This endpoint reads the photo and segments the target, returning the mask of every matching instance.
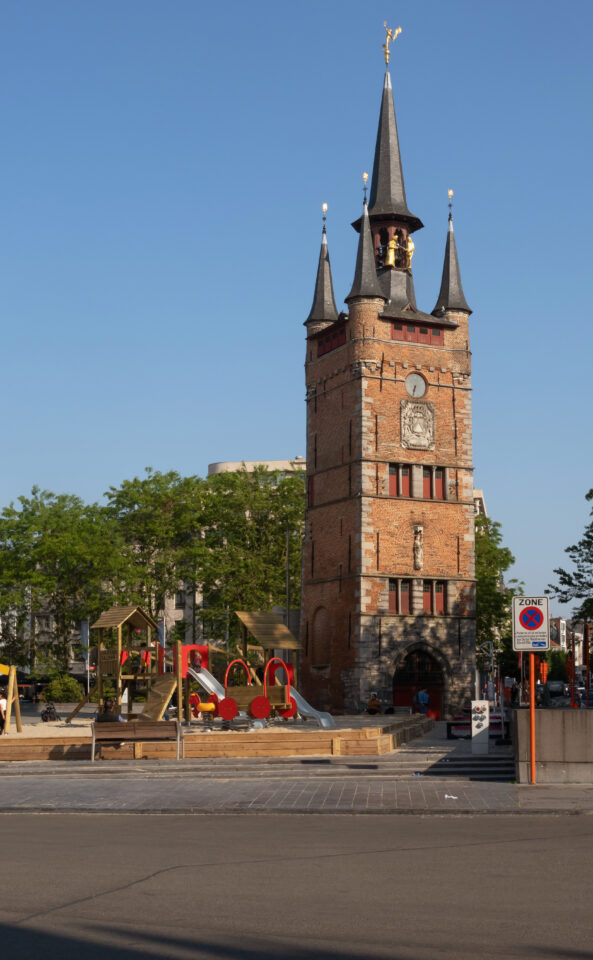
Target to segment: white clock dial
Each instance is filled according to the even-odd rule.
[[[405,383],[406,389],[409,395],[414,398],[422,397],[425,393],[427,388],[426,380],[418,373],[410,373],[407,377]]]

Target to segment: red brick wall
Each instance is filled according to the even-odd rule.
[[[309,340],[307,350],[307,468],[313,484],[313,501],[308,510],[303,564],[302,655],[301,677],[305,693],[321,708],[358,710],[375,688],[388,700],[394,670],[414,644],[433,652],[444,670],[446,710],[456,709],[471,692],[475,633],[471,379],[467,316],[463,313],[448,314],[459,326],[444,330],[443,347],[398,341],[391,338],[392,322],[379,317],[382,301],[354,301],[346,328],[347,343],[318,359],[314,339]],[[422,401],[433,405],[435,428],[435,449],[406,449],[401,446],[401,401],[409,399],[405,386],[406,375],[417,370],[429,385]],[[388,615],[388,579],[400,577],[414,580],[415,617]],[[448,610],[445,616],[422,615],[421,589],[424,578],[446,581]],[[389,463],[400,463],[416,467],[411,498],[389,497]],[[422,466],[445,468],[445,500],[422,499]],[[423,557],[421,570],[414,567],[414,527],[422,527]],[[320,662],[314,644],[320,649],[327,663]]]

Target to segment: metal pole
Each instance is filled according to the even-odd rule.
[[[571,651],[572,655],[571,660],[570,683],[570,705],[572,708],[576,707],[575,688],[575,680],[576,666],[575,661],[576,657],[575,638],[574,628],[571,632]]]
[[[290,528],[287,524],[286,533],[286,615],[285,620],[287,628],[289,628],[290,593]]]
[[[590,675],[590,662],[589,639],[589,627],[587,618],[584,618],[584,645],[585,667],[586,689],[586,707],[589,708],[589,697]]]
[[[535,654],[530,651],[530,697],[529,701],[530,719],[530,783],[536,784],[535,741]]]

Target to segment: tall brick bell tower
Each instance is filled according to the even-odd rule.
[[[429,708],[441,717],[451,716],[473,693],[475,658],[474,528],[470,357],[468,325],[470,310],[462,289],[449,199],[449,220],[441,285],[435,309],[428,315],[417,308],[411,265],[414,248],[412,235],[424,225],[407,207],[390,76],[387,68],[384,81],[369,201],[353,228],[360,232],[354,280],[347,298],[348,313],[336,311],[324,218],[322,240],[313,304],[306,322],[307,454],[308,508],[303,560],[302,641],[301,681],[306,695],[320,708],[359,713],[374,690],[386,705],[411,705],[416,691],[425,686],[430,696]]]

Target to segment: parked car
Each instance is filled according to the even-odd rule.
[[[570,688],[562,681],[547,681],[542,695],[542,706],[549,708],[564,708],[570,706]]]

